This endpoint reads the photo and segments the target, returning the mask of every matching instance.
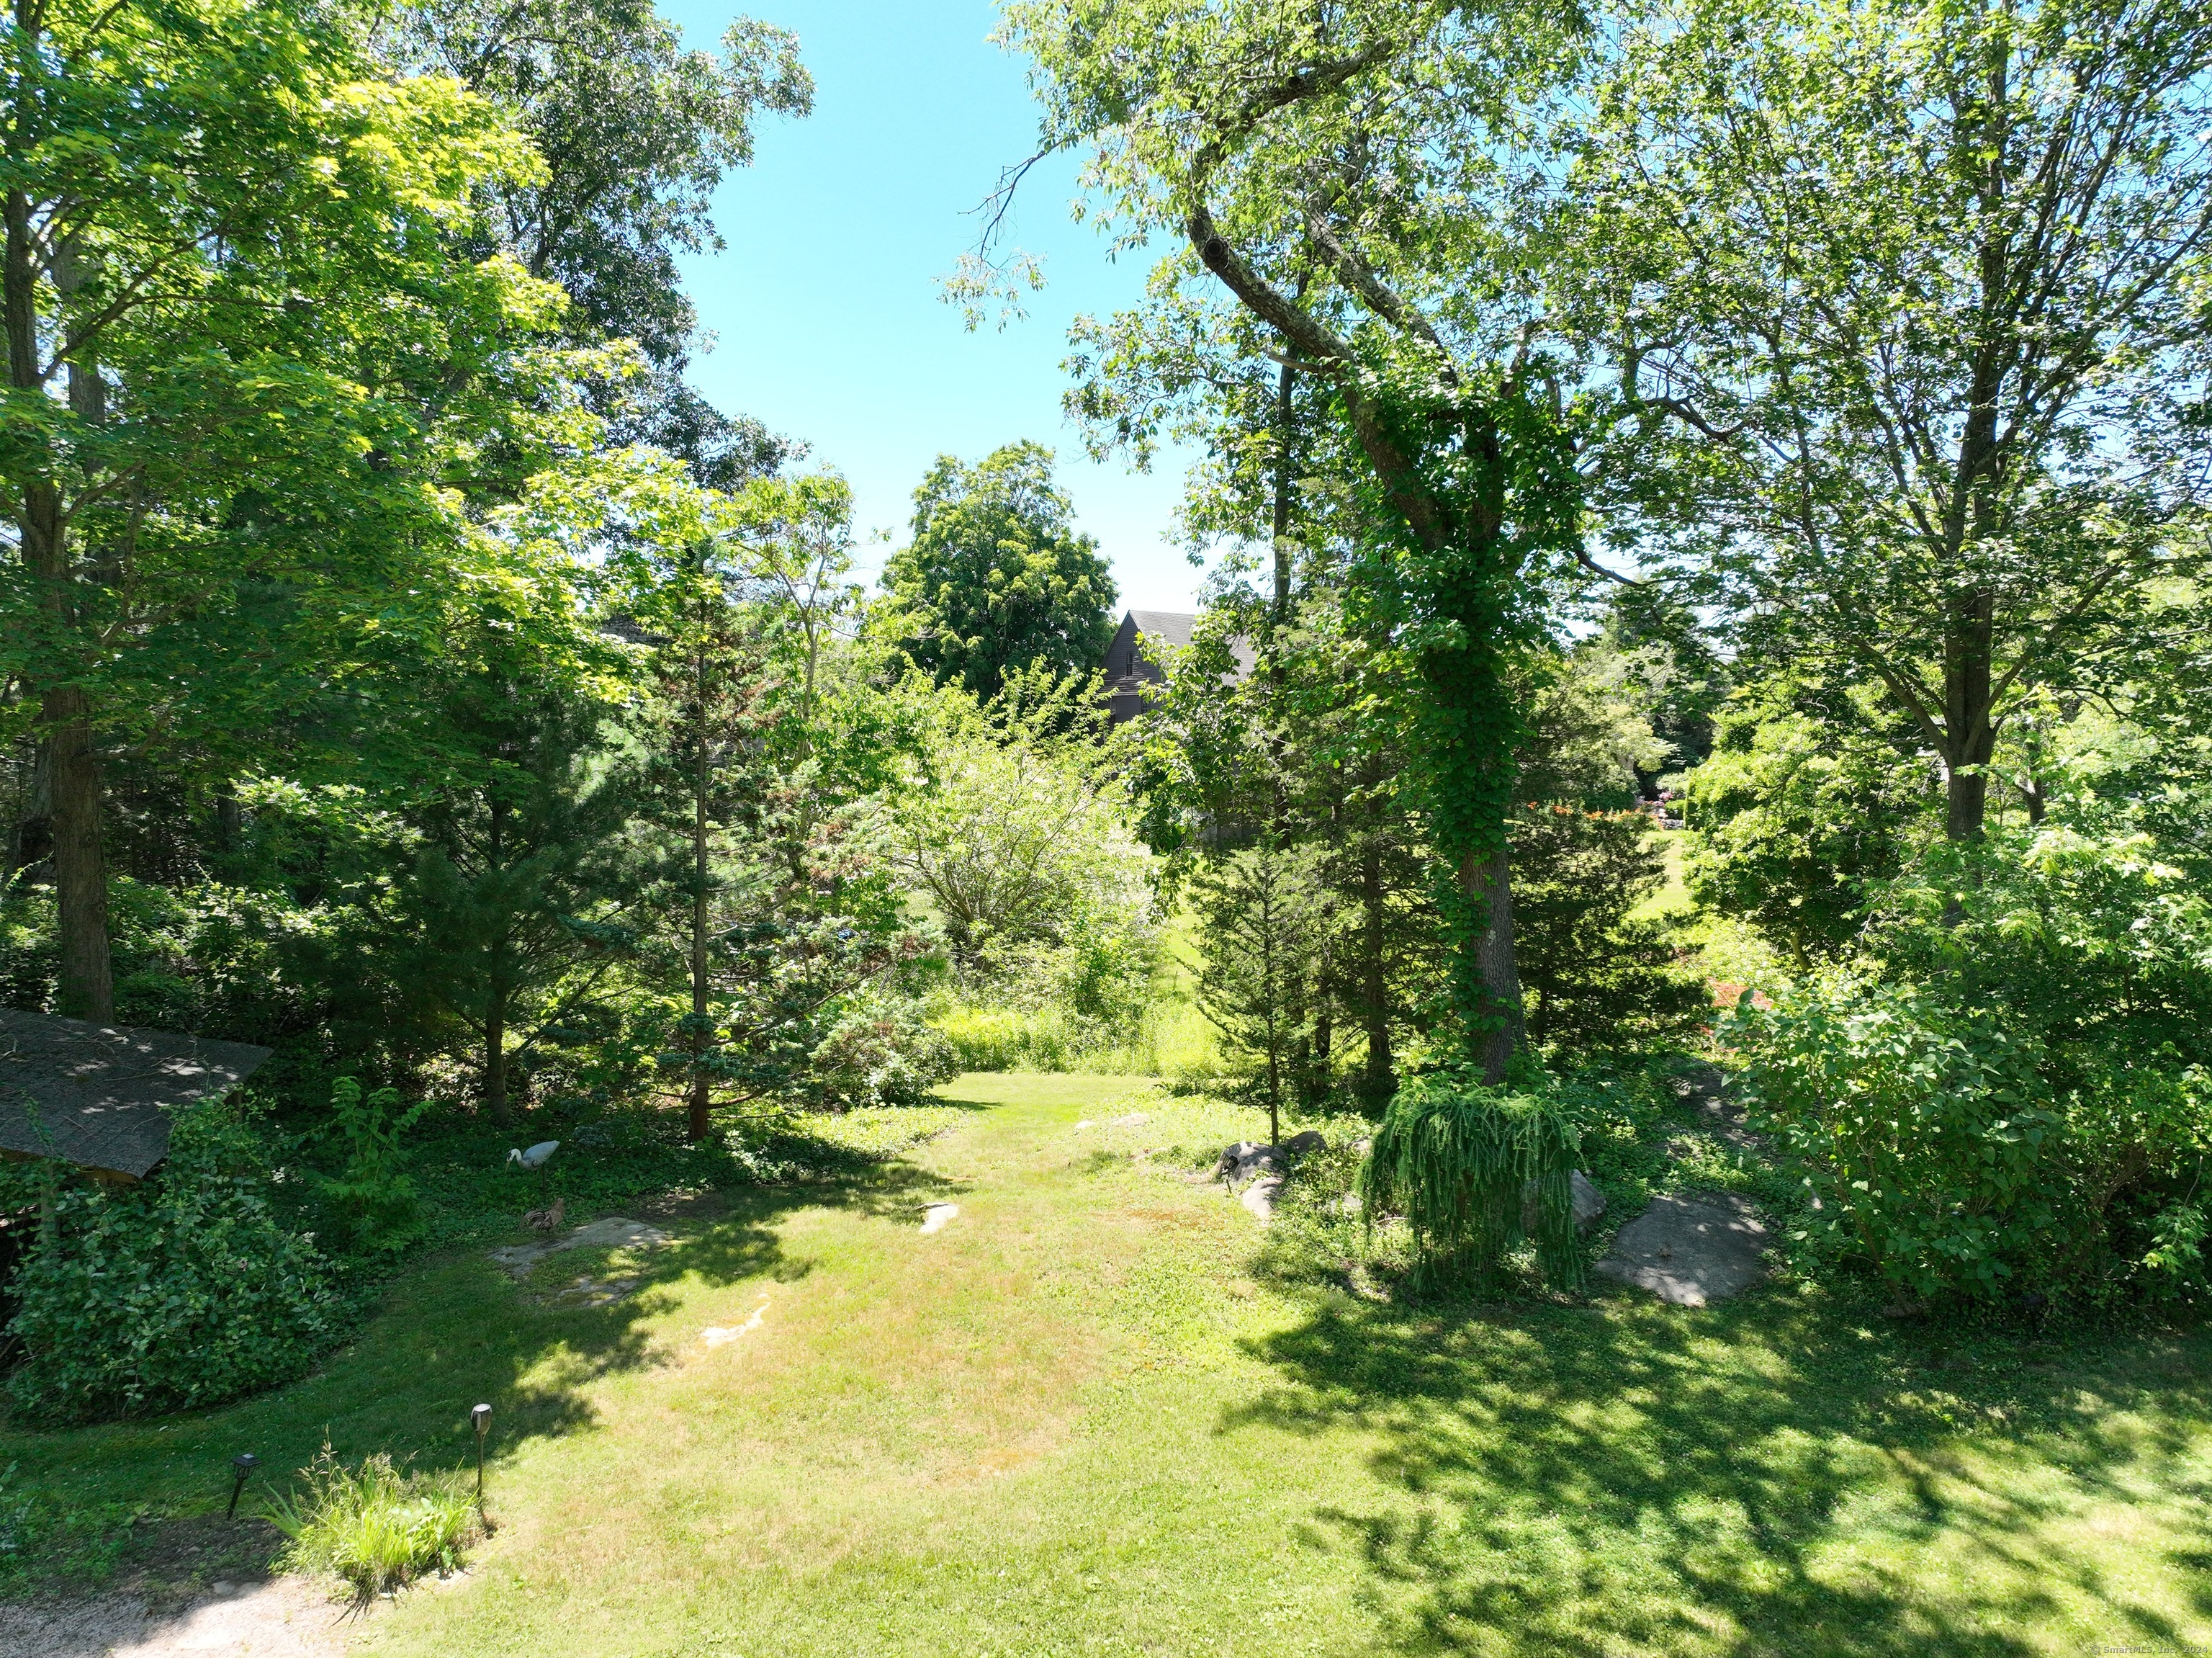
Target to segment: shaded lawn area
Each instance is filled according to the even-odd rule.
[[[1584,1303],[1407,1310],[1333,1288],[1320,1262],[1262,1247],[1250,1216],[1185,1174],[1189,1160],[1249,1125],[1206,1105],[1144,1097],[1124,1078],[969,1076],[947,1094],[990,1109],[876,1174],[839,1188],[737,1191],[726,1213],[680,1217],[641,1295],[591,1313],[537,1307],[475,1250],[433,1261],[400,1283],[368,1333],[318,1375],[270,1398],[204,1416],[62,1435],[0,1434],[0,1461],[85,1503],[149,1501],[167,1513],[220,1505],[233,1449],[295,1466],[321,1444],[458,1463],[477,1397],[498,1411],[491,1509],[501,1527],[464,1583],[380,1610],[359,1632],[366,1650],[387,1654],[1326,1653],[2010,1655],[2212,1644],[2212,1403],[2197,1331],[2036,1342],[1891,1326],[1807,1290],[1773,1289],[1720,1309],[1668,1309],[1624,1291]],[[943,1232],[920,1235],[921,1205],[949,1198],[962,1212]],[[755,1328],[711,1349],[700,1334],[760,1311]]]

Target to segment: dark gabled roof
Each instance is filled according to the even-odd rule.
[[[1192,642],[1198,617],[1192,613],[1131,610],[1127,613],[1139,634],[1171,646],[1188,647]]]
[[[271,1055],[265,1047],[0,1009],[0,1150],[61,1159],[84,1167],[138,1178],[154,1167],[167,1155],[172,1110],[221,1094],[246,1079]]]
[[[602,617],[595,625],[600,636],[631,644],[655,648],[669,643],[668,637],[647,629],[635,618],[617,613]]]

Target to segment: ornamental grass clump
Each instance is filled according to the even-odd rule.
[[[356,1470],[338,1461],[327,1444],[313,1463],[300,1472],[304,1490],[273,1501],[268,1517],[290,1540],[283,1557],[286,1570],[331,1572],[348,1581],[362,1600],[402,1586],[428,1572],[447,1573],[458,1568],[462,1551],[478,1534],[479,1519],[465,1475],[459,1472],[428,1475],[403,1474],[383,1453],[367,1458]]]
[[[1359,1179],[1362,1209],[1369,1222],[1384,1212],[1402,1212],[1413,1234],[1418,1259],[1409,1283],[1418,1294],[1480,1283],[1515,1244],[1529,1240],[1546,1279],[1562,1288],[1579,1288],[1586,1268],[1574,1226],[1571,1181],[1579,1142],[1572,1125],[1554,1103],[1540,1096],[1484,1086],[1458,1070],[1413,1079],[1399,1089],[1378,1128]]]

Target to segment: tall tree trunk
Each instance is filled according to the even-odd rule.
[[[512,1112],[508,1097],[505,1044],[507,999],[504,989],[495,984],[486,1003],[483,1091],[487,1109],[494,1123],[503,1127],[512,1123]]]
[[[483,1084],[486,1107],[495,1124],[506,1127],[513,1119],[507,1089],[505,1038],[511,989],[506,972],[511,938],[504,930],[492,940],[487,966],[484,1015],[485,1041]],[[484,864],[488,873],[503,869],[506,806],[495,795],[489,806]]]
[[[60,936],[59,1009],[64,1015],[107,1022],[114,1017],[111,958],[108,942],[105,863],[102,845],[100,779],[87,698],[79,687],[64,686],[49,690],[42,699],[42,716],[52,757],[52,855]]]
[[[1370,1109],[1381,1106],[1395,1090],[1394,1062],[1391,1045],[1387,962],[1387,919],[1380,844],[1370,836],[1363,848],[1360,880],[1363,915],[1362,1007],[1366,1038],[1366,1061],[1362,1088]]]
[[[1482,983],[1493,1004],[1493,1023],[1485,1038],[1481,1055],[1485,1082],[1493,1085],[1504,1082],[1511,1057],[1525,1038],[1525,1021],[1514,948],[1509,859],[1503,844],[1486,859],[1468,858],[1462,866],[1462,876],[1467,895],[1485,923],[1475,948]]]
[[[692,1061],[687,1118],[687,1137],[694,1144],[705,1140],[712,1130],[709,1081],[703,1062],[707,1039],[706,1024],[708,1002],[708,793],[711,780],[707,724],[706,666],[702,649],[695,664],[695,705],[696,751],[695,755],[692,892],[690,963],[692,1023],[690,1043]]]
[[[59,1005],[64,1014],[106,1022],[114,1016],[106,897],[106,870],[100,826],[100,783],[89,695],[71,677],[64,644],[74,619],[61,491],[50,477],[32,476],[19,484],[17,523],[20,553],[34,582],[38,605],[55,648],[51,676],[33,686],[40,701],[40,735],[49,749],[52,840],[60,952]],[[4,309],[10,387],[20,393],[44,395],[37,285],[40,274],[28,198],[16,189],[6,195],[4,269],[0,271],[0,309]],[[71,367],[70,406],[82,418],[97,418],[97,375]]]
[[[1292,368],[1286,363],[1279,368],[1276,404],[1277,442],[1272,509],[1273,582],[1272,619],[1279,628],[1290,619],[1294,575],[1292,552],[1289,534],[1292,519],[1295,448]]]
[[[1987,588],[1965,590],[1953,597],[1945,636],[1944,680],[1947,788],[1947,837],[1954,842],[1976,841],[1982,837],[1986,811],[1989,765],[1993,755],[1996,730],[1991,720],[1995,597]]]

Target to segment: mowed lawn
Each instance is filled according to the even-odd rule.
[[[1200,1144],[1229,1119],[1115,1078],[969,1076],[946,1093],[976,1107],[953,1129],[860,1188],[739,1193],[722,1217],[690,1220],[638,1297],[595,1312],[541,1308],[475,1251],[410,1275],[362,1339],[317,1376],[274,1397],[205,1417],[64,1436],[0,1436],[0,1460],[96,1497],[184,1503],[240,1448],[291,1466],[320,1443],[459,1461],[465,1409],[483,1396],[498,1413],[490,1505],[498,1529],[460,1583],[405,1595],[359,1625],[362,1649],[378,1655],[1064,1654],[2061,1654],[2212,1646],[2212,1344],[2193,1332],[2033,1342],[1893,1326],[1792,1289],[1692,1312],[1611,1293],[1585,1303],[1411,1311],[1273,1271],[1253,1217],[1147,1148]],[[923,1236],[921,1204],[955,1201],[958,1218]],[[1137,1108],[1146,1125],[1076,1129]]]

